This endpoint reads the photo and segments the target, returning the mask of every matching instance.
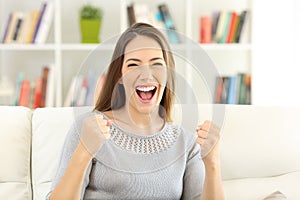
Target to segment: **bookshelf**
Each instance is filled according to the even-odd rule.
[[[81,65],[89,54],[96,49],[110,57],[114,44],[106,44],[98,46],[98,44],[80,44],[80,36],[78,15],[79,9],[83,3],[81,0],[53,0],[54,4],[54,16],[52,25],[46,43],[42,44],[0,44],[0,78],[5,76],[15,84],[18,72],[22,70],[29,79],[33,79],[40,74],[42,66],[49,64],[54,66],[56,79],[55,84],[54,106],[63,106],[72,78],[81,70]],[[216,10],[235,10],[239,12],[245,9],[252,10],[252,0],[230,0],[225,2],[221,2],[216,0],[205,0],[201,1],[195,0],[159,0],[155,1],[147,0],[138,0],[138,2],[147,4],[151,9],[155,8],[162,3],[166,3],[169,9],[178,32],[188,37],[196,43],[199,41],[199,20],[200,16],[210,14]],[[246,43],[228,44],[202,44],[200,45],[204,50],[212,59],[218,72],[222,75],[236,74],[238,72],[247,72],[251,73],[252,67],[252,55],[253,47],[251,43],[251,36],[250,32]],[[101,41],[106,41],[115,36],[127,28],[128,24],[127,11],[127,6],[131,3],[137,2],[137,0],[129,0],[101,1],[91,0],[88,2],[104,9],[104,15],[101,28],[100,37]],[[0,33],[2,38],[9,13],[13,11],[20,11],[27,12],[41,7],[42,0],[36,0],[28,2],[24,2],[16,0],[9,1],[0,1],[1,10]],[[205,96],[201,96],[201,88],[205,90],[205,83],[200,82],[191,77],[193,73],[184,61],[177,59],[178,73],[186,77],[190,77],[189,84],[194,85],[204,84],[195,91],[202,103],[211,102],[209,93]],[[186,44],[175,44],[171,46],[173,50],[184,56],[193,56],[199,47],[193,45],[188,47]]]

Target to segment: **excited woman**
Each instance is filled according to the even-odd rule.
[[[65,141],[58,170],[48,197],[52,199],[168,199],[224,199],[219,168],[218,139],[211,145],[203,145],[205,142],[212,143],[209,138],[219,138],[219,130],[207,121],[197,129],[197,134],[190,132],[179,126],[172,124],[171,112],[173,104],[174,95],[175,69],[174,59],[167,41],[160,31],[150,25],[142,23],[137,23],[125,31],[117,42],[107,74],[106,80],[93,112],[81,116],[71,128]],[[202,145],[206,148],[201,150],[201,155],[199,150]],[[205,159],[200,157],[205,154]]]

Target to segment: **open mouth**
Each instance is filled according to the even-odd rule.
[[[140,86],[136,87],[136,92],[142,101],[150,101],[153,97],[154,96],[157,89],[157,87],[155,86]]]

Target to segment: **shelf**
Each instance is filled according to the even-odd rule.
[[[229,50],[242,50],[240,51],[250,50],[248,51],[252,50],[252,45],[250,44],[201,44],[199,43],[200,46],[205,50],[223,50],[221,51],[226,50],[224,51]]]
[[[113,50],[113,49],[115,45],[111,44],[74,44],[76,43],[72,44],[71,43],[69,44],[62,44],[60,47],[61,50],[72,51],[89,51],[97,49],[102,50]]]
[[[0,50],[4,50],[19,51],[51,51],[55,50],[55,45],[53,44],[0,44]]]
[[[104,1],[93,1],[93,5],[103,8],[104,14],[99,37],[103,43],[97,44],[82,44],[78,18],[78,10],[84,3],[79,0],[72,1],[68,0],[54,0],[55,13],[46,44],[0,44],[0,56],[1,60],[0,64],[1,78],[2,74],[7,75],[9,79],[15,80],[19,71],[22,70],[31,75],[36,75],[36,70],[32,67],[25,66],[39,66],[46,63],[54,64],[57,81],[55,87],[55,106],[61,106],[66,96],[73,77],[81,67],[83,61],[94,52],[99,53],[107,60],[111,58],[117,38],[128,26],[127,10],[127,6],[134,2],[146,4],[155,12],[159,3],[166,3],[169,9],[177,31],[183,35],[185,39],[180,41],[187,43],[174,44],[170,44],[171,48],[176,54],[178,58],[176,61],[179,71],[184,76],[191,74],[184,61],[191,58],[202,59],[200,50],[206,51],[211,59],[220,69],[220,73],[225,74],[233,74],[237,71],[247,71],[252,72],[251,64],[252,52],[255,48],[250,44],[199,44],[200,27],[199,20],[201,16],[210,14],[217,10],[233,10],[240,11],[246,9],[252,10],[252,0],[232,0],[224,2],[206,0],[202,1],[192,0],[172,0],[168,1],[130,0]],[[1,36],[5,29],[7,18],[11,11],[29,12],[35,9],[39,9],[41,2],[36,0],[21,4],[15,0],[10,1],[4,1],[0,3],[1,7],[6,8],[1,12],[0,17],[4,19],[0,25]],[[197,85],[195,92],[201,100],[202,92]],[[191,84],[196,85],[202,84],[197,80],[191,79]],[[251,33],[243,42],[253,41]],[[190,94],[186,92],[186,102],[188,102]],[[67,8],[71,12],[64,12]],[[102,62],[110,62],[106,60]],[[185,91],[184,87],[181,91]]]

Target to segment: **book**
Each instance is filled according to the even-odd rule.
[[[224,31],[226,25],[227,17],[227,11],[223,10],[221,11],[220,11],[217,27],[216,26],[215,42],[219,43],[221,42]]]
[[[42,77],[41,75],[42,80],[41,89],[41,96],[40,100],[39,107],[45,107],[46,103],[47,86],[48,80],[49,71],[49,67],[45,66],[44,68],[43,66],[42,73]]]
[[[19,36],[20,38],[20,34],[21,30],[20,32],[23,22],[23,15],[19,15],[21,16],[17,16],[17,20],[15,30],[14,28],[14,32],[12,36],[12,42],[16,43],[18,38]]]
[[[28,29],[26,33],[24,33],[25,35],[25,39],[24,43],[32,43],[34,36],[37,25],[40,15],[40,11],[38,10],[34,10],[30,12],[29,23],[30,24]]]
[[[220,15],[220,11],[215,11],[214,13],[213,11],[212,18],[212,41],[215,42],[217,41],[216,36],[217,29]]]
[[[218,76],[216,79],[216,83],[215,96],[215,103],[222,103],[222,93],[224,89],[222,88],[224,87],[223,84],[223,78]]]
[[[47,82],[46,91],[46,99],[45,106],[48,107],[52,107],[56,104],[54,102],[55,100],[55,83],[56,81],[54,71],[54,65],[49,65],[49,69]]]
[[[134,24],[135,22],[136,24],[136,20],[134,10],[133,3],[127,6],[127,10],[128,22],[130,26]]]
[[[180,43],[180,38],[177,32],[176,31],[175,25],[168,8],[166,4],[162,4],[158,6],[158,9],[162,17],[162,21],[163,21],[165,26],[168,38],[170,43],[177,44],[175,43]]]
[[[42,78],[40,77],[38,77],[35,82],[34,96],[33,107],[34,109],[40,107],[41,96],[42,84]]]
[[[5,43],[6,38],[8,34],[9,29],[12,22],[12,17],[13,13],[10,13],[8,18],[6,26],[2,39],[2,43]]]
[[[251,75],[249,74],[245,74],[245,78],[246,94],[246,102],[244,103],[248,104],[251,104]]]
[[[96,84],[96,76],[94,70],[90,70],[88,71],[87,80],[87,84],[88,82],[87,88],[87,92],[85,101],[84,105],[89,106],[90,106],[94,105],[94,99]]]
[[[54,8],[53,1],[51,0],[49,0],[45,2],[45,4],[46,6],[41,16],[41,20],[37,30],[36,36],[34,39],[34,43],[41,44],[45,43],[49,34],[50,28],[52,24],[54,13]]]
[[[245,25],[247,16],[248,15],[248,11],[246,10],[245,10],[241,12],[240,17],[239,23],[237,29],[235,37],[235,42],[238,43],[240,42],[240,39]]]
[[[18,75],[16,85],[15,94],[14,101],[13,105],[16,106],[19,104],[20,93],[21,87],[22,82],[24,78],[23,72],[19,72]]]
[[[219,41],[219,43],[226,43],[226,40],[228,35],[230,23],[231,17],[231,12],[229,11],[225,11],[225,16],[224,21],[225,19],[222,32],[221,37]]]
[[[150,24],[158,28],[157,25],[157,20],[154,13],[149,7],[147,4],[143,3],[132,3],[128,6],[127,7],[127,13],[129,25],[131,25],[138,22],[142,22]]]
[[[24,15],[22,21],[22,26],[21,26],[18,34],[17,41],[15,42],[20,43],[25,43],[26,38],[26,34],[28,33],[30,27],[30,23],[31,17],[30,13],[24,13]]]
[[[239,88],[238,93],[238,103],[241,104],[248,104],[246,103],[247,101],[247,91],[245,79],[246,74],[244,73],[238,73]]]
[[[73,99],[76,82],[76,77],[73,77],[71,81],[71,83],[64,102],[64,107],[67,107],[72,106]]]
[[[12,12],[12,14],[8,30],[7,31],[6,37],[5,38],[4,43],[12,43],[13,41],[13,37],[14,39],[15,32],[18,27],[17,28],[18,24],[19,19],[18,21],[18,19],[22,18],[23,14],[24,13],[20,12],[14,11],[16,12]],[[20,22],[19,23],[20,25]]]
[[[234,10],[232,13],[231,11],[230,22],[227,36],[226,43],[232,43],[234,38],[232,37],[234,37],[234,33],[236,25],[237,19],[237,14]]]
[[[203,16],[201,17],[200,18],[200,43],[211,43],[212,41],[212,21],[211,16]]]
[[[226,103],[229,104],[235,104],[236,102],[236,76],[229,76],[228,94],[227,101]]]
[[[44,16],[47,5],[47,2],[43,2],[40,9],[39,13],[40,13],[38,17],[36,25],[34,31],[31,43],[35,43],[36,38],[40,27],[42,22],[43,14]]]
[[[235,39],[236,37],[237,31],[240,21],[240,17],[237,13],[236,18],[234,28],[232,37],[230,39],[230,43],[236,43]]]
[[[76,106],[85,106],[86,97],[87,95],[88,85],[88,81],[87,77],[84,77],[81,84],[81,88],[80,86],[78,93],[79,91],[78,96],[76,102]]]
[[[23,80],[21,84],[20,90],[20,94],[18,104],[18,106],[22,106],[29,107],[30,94],[31,90],[30,81],[28,80]]]

